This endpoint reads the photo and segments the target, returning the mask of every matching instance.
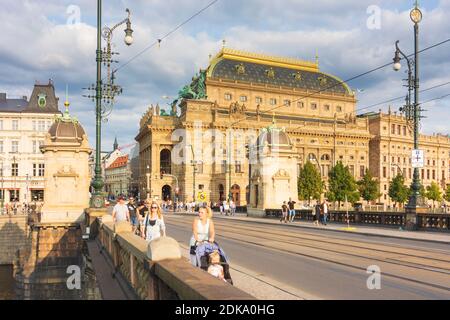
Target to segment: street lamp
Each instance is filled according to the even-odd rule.
[[[147,181],[147,200],[151,199],[150,198],[150,167],[151,166],[147,165],[147,171],[146,175]]]
[[[96,61],[97,65],[96,86],[92,85],[86,89],[95,91],[95,95],[91,95],[85,96],[96,101],[96,148],[95,171],[95,176],[92,185],[94,192],[91,199],[91,206],[95,208],[104,208],[105,204],[103,192],[103,188],[105,184],[102,176],[101,163],[101,122],[106,113],[112,111],[112,106],[114,103],[114,97],[122,92],[121,88],[114,84],[115,72],[110,72],[111,63],[118,62],[111,59],[111,56],[118,53],[111,52],[111,41],[113,30],[126,22],[125,36],[124,40],[127,45],[131,45],[133,41],[130,17],[130,10],[125,9],[129,16],[111,28],[107,27],[103,29],[103,36],[107,41],[107,50],[101,51],[102,26],[101,22],[102,8],[102,0],[97,0],[97,40]],[[108,69],[108,73],[106,83],[102,82],[101,65],[102,62],[106,64]],[[102,99],[104,104],[102,107]]]
[[[192,145],[187,145],[187,147],[190,147],[192,153],[192,157],[191,164],[193,167],[193,200],[195,203],[195,192],[196,184],[195,180],[196,176],[197,164],[195,160],[195,156],[194,152],[193,147]]]
[[[409,60],[398,47],[398,40],[396,43],[396,50],[394,60],[394,70],[399,71],[401,67],[400,60],[401,62],[400,54],[404,57],[408,65],[408,92],[407,105],[400,111],[404,111],[408,120],[413,121],[414,133],[414,148],[413,155],[419,148],[419,127],[420,117],[419,94],[419,65],[418,61],[419,55],[419,24],[422,19],[422,13],[418,7],[417,0],[416,1],[415,6],[410,13],[410,17],[414,25],[414,43],[415,47],[414,58],[414,78],[412,75],[412,66]],[[414,170],[413,182],[411,186],[412,192],[407,205],[405,207],[407,214],[407,228],[416,228],[417,218],[416,214],[426,208],[424,200],[420,195],[421,184],[419,174],[419,167],[415,165]],[[411,92],[414,87],[414,103],[411,107]]]

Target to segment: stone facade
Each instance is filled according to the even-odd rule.
[[[6,204],[16,199],[21,203],[35,200],[42,201],[43,197],[45,168],[44,163],[44,158],[39,149],[44,141],[45,135],[52,124],[56,115],[60,114],[58,107],[58,99],[55,94],[54,84],[50,79],[48,84],[35,83],[29,102],[25,96],[19,99],[7,98],[6,93],[0,93],[0,171],[2,178],[0,189],[0,196]]]
[[[89,188],[90,184],[89,157],[92,151],[83,128],[76,120],[70,117],[68,110],[69,103],[66,101],[66,111],[63,116],[56,120],[46,136],[44,144],[40,149],[44,154],[44,159],[47,169],[45,173],[45,190],[46,200],[42,209],[41,222],[74,222],[84,220],[84,211],[89,205]]]
[[[408,124],[404,116],[389,111],[387,114],[383,113],[378,113],[364,116],[369,119],[370,129],[370,133],[375,136],[370,142],[370,170],[373,176],[378,179],[381,196],[378,202],[388,205],[392,205],[393,203],[388,195],[389,183],[397,174],[401,173],[405,178],[405,183],[411,186],[414,170],[411,164],[411,152],[414,146],[413,133],[412,129]],[[444,190],[450,182],[450,137],[443,135],[436,134],[434,135],[420,135],[419,140],[419,148],[425,151],[425,164],[424,168],[420,169],[420,176],[421,182],[425,187],[430,185],[433,180]]]
[[[250,196],[249,165],[245,148],[255,143],[261,129],[270,126],[274,120],[280,128],[284,128],[296,151],[296,164],[298,168],[308,159],[320,168],[322,176],[326,179],[329,169],[339,160],[348,165],[358,180],[369,165],[369,141],[372,136],[369,131],[368,119],[354,118],[356,98],[353,92],[336,78],[320,71],[317,63],[259,55],[231,50],[225,48],[213,59],[207,69],[203,71],[206,97],[194,99],[180,99],[179,109],[169,115],[159,110],[159,106],[151,106],[141,120],[139,133],[136,137],[140,148],[140,168],[149,168],[149,190],[151,197],[159,199],[175,196],[176,178],[165,174],[175,175],[178,179],[180,190],[179,198],[184,201],[189,200],[202,188],[211,202],[226,199],[230,193],[237,205],[246,205]],[[140,172],[141,195],[146,193],[147,178],[145,169]]]
[[[129,155],[125,155],[119,157],[106,168],[105,175],[105,186],[108,196],[112,196],[127,195],[130,189],[131,173]]]

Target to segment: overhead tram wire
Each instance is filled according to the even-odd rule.
[[[403,99],[406,97],[404,96],[400,96],[398,97],[383,101],[383,102],[376,103],[369,106],[356,109],[353,113],[356,113],[360,111],[370,109],[374,107],[398,100]],[[425,92],[441,87],[445,86],[450,84],[450,81],[448,81],[448,82],[433,86],[429,88],[418,91],[421,93]]]
[[[344,84],[366,75],[384,68],[393,64],[393,62],[390,62],[355,76],[343,81],[338,81],[337,83],[325,88],[311,93],[298,99],[291,101],[291,103],[297,102],[314,95],[333,88],[339,85]],[[417,52],[421,53],[436,47],[444,44],[450,42],[450,38],[425,48]],[[285,106],[285,104],[280,105],[265,111],[262,111],[261,114],[269,113],[274,111]],[[231,126],[234,126],[242,121],[247,120],[251,116],[246,116],[232,123]],[[414,56],[414,53],[407,56],[410,57]]]
[[[197,12],[181,23],[173,29],[157,40],[145,48],[125,63],[120,66],[116,69],[113,71],[116,72],[123,68],[136,59],[144,53],[162,42],[162,40],[166,39],[167,38],[179,29],[185,25],[199,15],[212,6],[220,0],[214,0]]]

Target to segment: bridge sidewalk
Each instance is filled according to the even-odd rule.
[[[254,222],[265,224],[280,225],[284,225],[288,227],[294,227],[308,229],[317,229],[345,233],[349,233],[360,234],[370,236],[375,236],[395,238],[410,240],[424,241],[450,244],[450,234],[446,233],[423,231],[408,231],[386,227],[381,226],[373,227],[358,225],[354,225],[350,224],[350,228],[348,230],[347,225],[338,223],[328,223],[325,227],[324,225],[316,226],[315,227],[311,221],[298,220],[298,216],[293,223],[280,223],[279,219],[271,218],[265,218],[249,217],[245,214],[237,214],[234,216],[226,216],[216,212],[214,214],[214,218],[236,220]],[[180,215],[185,213],[176,213]]]

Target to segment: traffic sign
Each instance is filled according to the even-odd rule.
[[[412,154],[411,158],[412,162],[412,167],[415,168],[423,168],[424,166],[424,151],[422,150],[414,149],[413,151],[412,149]]]
[[[198,192],[197,198],[199,202],[205,202],[207,200],[206,193],[202,191]]]

